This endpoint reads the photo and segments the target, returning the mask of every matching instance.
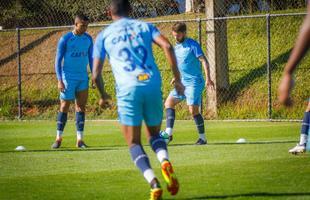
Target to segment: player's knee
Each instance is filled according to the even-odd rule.
[[[166,109],[169,108],[175,108],[173,107],[172,107],[170,103],[169,102],[165,102],[165,104],[164,105]]]
[[[76,105],[75,108],[76,112],[85,112],[85,105]]]
[[[174,101],[170,99],[168,99],[166,100],[164,106],[165,104],[165,108],[170,108],[174,109],[175,107]]]
[[[60,112],[68,113],[67,112],[69,111],[70,103],[71,102],[63,102],[65,101],[61,102],[60,107]]]
[[[193,107],[189,107],[189,111],[190,113],[193,117],[199,114],[199,109]]]

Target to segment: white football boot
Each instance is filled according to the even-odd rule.
[[[289,153],[295,154],[304,153],[306,150],[306,145],[301,145],[298,143],[295,147],[289,150]]]

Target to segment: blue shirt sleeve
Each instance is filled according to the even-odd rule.
[[[160,31],[152,24],[148,23],[149,29],[151,33],[152,37],[152,40],[155,40],[159,35],[160,37]]]
[[[93,48],[93,58],[97,58],[103,61],[104,61],[106,53],[104,46],[104,42],[103,35],[101,32],[97,37]]]
[[[202,50],[200,45],[195,40],[191,40],[191,48],[196,58],[200,58],[199,57],[204,55],[203,51]]]
[[[61,37],[58,43],[56,52],[55,65],[55,69],[56,75],[58,80],[62,80],[62,69],[61,71],[62,65],[62,61],[64,57],[66,46],[66,42],[64,37]]]
[[[90,41],[91,43],[88,51],[88,55],[89,63],[90,70],[92,73],[93,67],[93,42],[91,37],[90,36]]]

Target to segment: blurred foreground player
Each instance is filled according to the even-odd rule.
[[[176,65],[176,61],[172,46],[166,38],[162,36],[158,30],[154,25],[140,21],[128,18],[131,8],[130,4],[128,0],[112,0],[110,7],[113,23],[98,34],[94,47],[94,61],[93,80],[96,84],[101,96],[100,101],[104,104],[106,94],[101,74],[105,57],[107,56],[112,68],[116,83],[117,100],[119,120],[122,126],[122,131],[129,148],[132,160],[142,173],[144,177],[151,187],[151,200],[161,199],[163,191],[157,178],[150,164],[149,159],[141,144],[141,127],[143,119],[146,125],[146,132],[149,143],[161,164],[162,174],[167,184],[168,191],[173,195],[177,194],[179,188],[179,184],[168,156],[167,146],[163,139],[159,137],[162,118],[162,103],[161,80],[160,74],[154,59],[152,51],[152,44],[155,43],[163,49],[174,74],[175,80],[175,88],[179,93],[183,93],[184,88],[180,80],[180,75]]]
[[[304,21],[302,26],[298,37],[292,52],[286,65],[284,71],[280,85],[279,84],[278,95],[279,101],[286,106],[291,106],[292,102],[290,98],[291,91],[293,87],[294,82],[293,77],[293,73],[297,66],[301,60],[305,55],[310,46],[310,1],[308,1],[307,15]],[[298,144],[293,148],[289,150],[289,154],[290,153],[296,154],[305,152],[308,138],[309,134],[310,114],[310,97],[307,101],[307,106],[304,115],[301,130],[300,140]],[[309,88],[309,83],[305,86]]]

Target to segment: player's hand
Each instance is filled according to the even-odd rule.
[[[105,93],[100,99],[99,102],[99,106],[104,109],[111,108],[112,104],[111,96],[109,94]]]
[[[92,89],[96,89],[96,84],[92,79],[91,87]]]
[[[65,90],[65,86],[62,80],[59,80],[58,83],[58,87],[59,91],[63,92]]]
[[[174,85],[175,81],[175,78],[173,78],[170,83],[172,85]]]
[[[215,85],[213,81],[209,79],[205,82],[205,87],[209,88],[213,90],[215,89]]]
[[[176,90],[179,95],[184,95],[184,92],[185,88],[183,84],[182,85],[181,81],[178,81],[174,80],[174,83],[173,83]]]
[[[294,81],[292,75],[290,74],[286,74],[283,76],[278,89],[278,98],[281,104],[285,105],[286,106],[290,106],[292,105],[292,101],[290,97],[290,94],[292,89],[294,85]]]

